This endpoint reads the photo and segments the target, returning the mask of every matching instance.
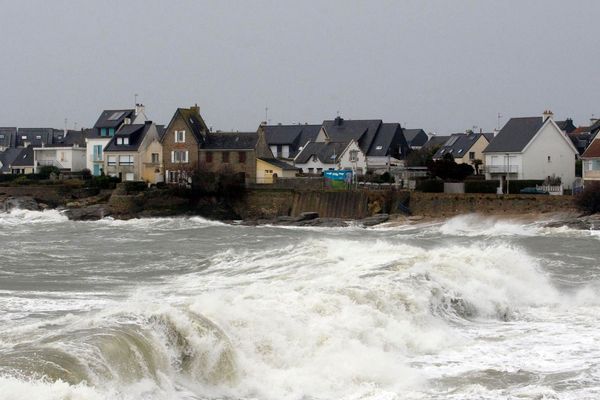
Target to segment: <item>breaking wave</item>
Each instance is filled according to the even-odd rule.
[[[54,224],[67,221],[68,219],[63,213],[57,210],[34,211],[19,209],[14,209],[8,212],[0,212],[0,226],[8,227],[21,225],[22,224]]]
[[[182,276],[157,287],[139,289],[127,301],[73,320],[49,322],[47,327],[34,326],[46,333],[26,341],[22,326],[16,335],[7,330],[0,337],[11,346],[0,346],[0,387],[8,398],[66,398],[74,399],[145,398],[249,398],[272,399],[360,398],[393,399],[397,393],[415,390],[424,382],[420,372],[409,364],[409,359],[469,341],[458,327],[489,320],[505,321],[518,319],[536,307],[551,307],[561,301],[561,294],[554,288],[535,260],[520,248],[507,245],[448,246],[429,249],[382,240],[368,241],[340,239],[307,239],[296,244],[253,251],[232,249],[212,255],[207,269]]]

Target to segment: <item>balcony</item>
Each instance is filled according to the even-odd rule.
[[[62,169],[64,168],[62,164],[59,162],[55,160],[37,160],[37,165],[41,167],[44,166],[52,166]]]
[[[487,165],[483,168],[485,173],[496,174],[517,173],[519,172],[519,166],[517,165]]]
[[[105,161],[103,159],[103,155],[100,155],[94,154],[91,158],[93,162],[101,162]]]

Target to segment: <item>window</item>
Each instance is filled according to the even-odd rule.
[[[469,160],[474,160],[475,158],[475,152],[469,152]]]
[[[107,129],[105,128],[101,128],[100,131],[100,136],[104,136],[103,137],[107,136]]]
[[[134,157],[131,155],[123,155],[119,156],[119,165],[125,165],[125,166],[129,165],[133,165],[134,161]]]
[[[314,168],[308,168],[308,172],[311,174],[315,173],[314,172]]]
[[[102,159],[102,145],[94,145],[93,148],[93,157],[94,161],[101,161]]]
[[[180,130],[182,131],[176,131],[174,132],[175,138],[175,143],[185,143],[185,130]]]
[[[317,168],[316,170],[318,174],[321,174],[323,170],[323,168]]]
[[[115,129],[113,128],[109,128],[108,131],[108,135],[111,137],[113,137],[115,133]]]
[[[115,121],[113,120],[118,120],[119,118],[125,114],[125,112],[119,111],[115,112],[114,112],[109,116],[108,120]]]
[[[317,162],[317,156],[315,155],[312,156],[312,161],[315,162]]]
[[[358,151],[356,150],[351,150],[350,153],[350,161],[353,162],[357,162],[358,160]]]
[[[116,156],[108,156],[107,160],[107,164],[110,166],[115,166],[116,164]]]
[[[36,139],[39,139],[37,140],[41,139],[41,135],[36,135]]]
[[[118,145],[122,145],[123,143],[123,138],[119,137],[117,138],[116,139],[116,144]]]
[[[188,151],[178,150],[176,150],[171,152],[171,159],[172,163],[187,163],[188,161]]]
[[[124,137],[123,139],[123,143],[124,145],[128,145],[129,143],[129,139],[128,137]]]
[[[22,140],[27,140],[27,136],[23,135],[22,138]]]
[[[128,181],[134,181],[134,173],[126,173],[125,176],[125,180]]]
[[[276,155],[277,157],[281,157],[282,151],[282,145],[277,145],[276,148],[277,151]]]
[[[65,152],[61,151],[60,154],[60,161],[63,162],[65,161]]]
[[[205,153],[205,161],[208,163],[212,163],[213,159],[213,153],[209,151]]]
[[[225,152],[227,151],[223,152],[222,153],[222,162],[225,163],[229,163],[229,152]]]
[[[239,152],[238,155],[239,162],[240,164],[244,164],[246,161],[246,152]]]
[[[382,150],[383,148],[383,146],[379,145],[380,146],[376,146],[376,150]]]
[[[551,163],[551,156],[547,156],[547,162],[550,163]]]
[[[154,164],[158,164],[159,162],[159,154],[157,153],[152,153],[151,156],[151,162]]]
[[[0,139],[4,139],[5,135],[4,137],[4,134],[0,134]]]

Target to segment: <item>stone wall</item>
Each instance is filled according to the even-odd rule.
[[[431,217],[447,217],[469,213],[498,214],[516,214],[539,213],[570,211],[574,210],[573,196],[521,195],[472,194],[423,193],[419,192],[411,192],[409,207],[413,214]]]
[[[96,189],[88,189],[76,187],[72,187],[68,185],[46,185],[42,186],[26,186],[0,187],[0,197],[32,197],[38,202],[46,204],[52,207],[64,206],[67,203],[73,200],[96,195],[99,191]]]

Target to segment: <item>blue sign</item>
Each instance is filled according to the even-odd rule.
[[[335,189],[345,189],[351,186],[352,180],[352,170],[328,170],[324,171],[325,185],[326,188]]]

